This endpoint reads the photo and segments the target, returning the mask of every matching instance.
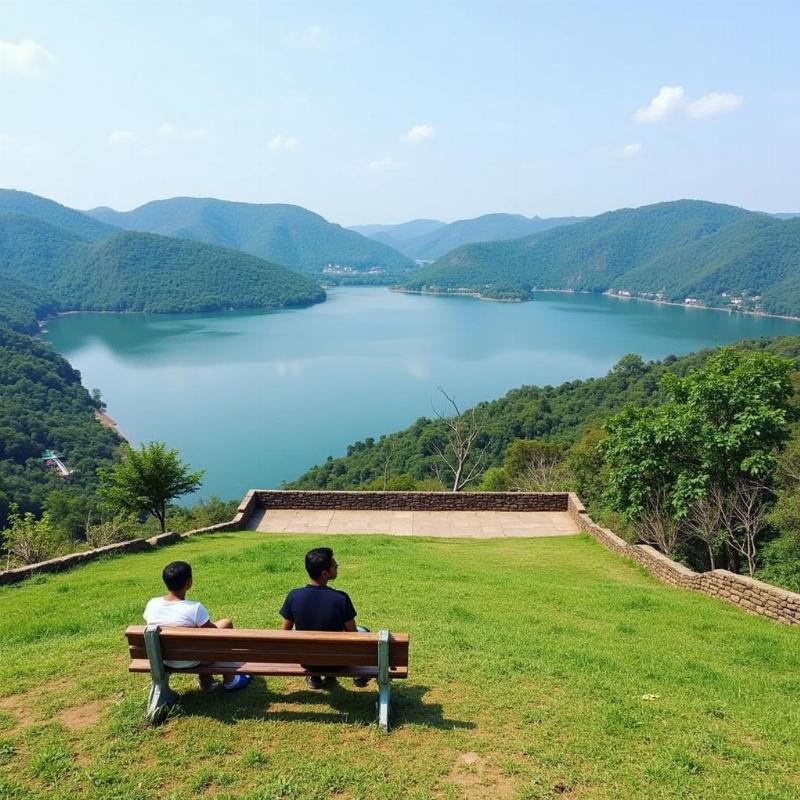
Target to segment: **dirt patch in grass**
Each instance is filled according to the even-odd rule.
[[[74,731],[80,730],[96,724],[102,716],[107,704],[103,701],[95,701],[79,706],[65,709],[56,716],[64,725],[68,729]]]
[[[460,788],[464,800],[482,800],[487,797],[498,798],[509,798],[513,796],[515,788],[513,781],[488,761],[477,753],[472,751],[459,754],[448,776],[448,781]]]
[[[13,718],[14,722],[11,726],[12,731],[17,728],[26,727],[38,721],[38,715],[31,706],[30,699],[25,695],[12,695],[0,699],[0,709],[6,712]]]

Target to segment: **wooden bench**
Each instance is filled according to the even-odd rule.
[[[333,674],[337,676],[375,678],[378,686],[378,726],[388,732],[390,704],[390,681],[408,677],[409,634],[392,634],[386,630],[370,633],[167,627],[149,626],[129,626],[125,631],[131,658],[129,672],[151,673],[152,681],[147,710],[148,723],[159,724],[170,707],[179,697],[169,686],[169,674],[201,674],[244,673],[255,675],[287,677]],[[202,661],[198,666],[186,668],[170,668],[163,661]],[[300,664],[339,668],[335,672],[307,669]]]

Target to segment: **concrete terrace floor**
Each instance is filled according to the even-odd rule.
[[[362,511],[340,510],[264,509],[257,511],[249,523],[248,528],[255,531],[275,533],[380,534],[407,536],[483,538],[566,536],[578,533],[578,529],[567,512],[434,511],[406,511],[376,510]]]

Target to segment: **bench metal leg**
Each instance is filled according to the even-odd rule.
[[[389,661],[389,630],[380,630],[378,641],[378,681],[379,693],[377,706],[378,710],[378,725],[381,731],[387,734],[389,730],[390,698]]]
[[[146,716],[148,724],[156,725],[164,720],[171,706],[177,702],[179,696],[169,687],[169,676],[164,665],[161,653],[159,634],[159,625],[148,625],[145,629],[144,636],[145,644],[151,669],[152,683],[149,695]]]

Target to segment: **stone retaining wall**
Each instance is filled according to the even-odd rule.
[[[353,491],[255,490],[255,494],[259,508],[326,510],[336,509],[353,510],[454,511],[458,510],[535,512],[540,511],[567,511],[568,496],[566,492],[543,493],[499,492],[471,492]]]
[[[16,583],[29,577],[36,573],[50,573],[63,571],[84,563],[98,559],[105,556],[145,551],[171,543],[180,539],[179,535],[172,533],[166,533],[147,539],[135,539],[85,551],[66,555],[38,563],[0,572],[0,585]]]
[[[686,567],[673,561],[652,547],[645,545],[630,545],[611,531],[596,524],[587,513],[584,506],[575,494],[569,493],[568,510],[577,526],[615,553],[632,558],[663,582],[673,586],[694,590],[730,602],[750,611],[790,625],[800,625],[800,595],[726,570],[697,573]]]

